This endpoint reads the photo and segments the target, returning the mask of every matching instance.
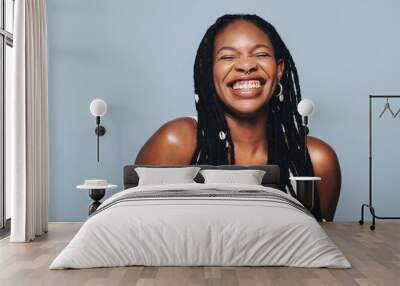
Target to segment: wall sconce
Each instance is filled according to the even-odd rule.
[[[99,162],[99,137],[104,135],[106,131],[105,127],[100,125],[100,117],[104,116],[106,114],[107,110],[107,105],[105,101],[101,99],[94,99],[90,104],[90,111],[92,115],[96,117],[96,122],[97,126],[95,129],[95,133],[97,136],[97,162]]]
[[[296,177],[290,177],[290,179],[296,181],[296,198],[307,208],[311,211],[314,207],[315,203],[316,189],[316,182],[322,179],[320,177],[304,176],[300,176]],[[314,102],[308,99],[303,99],[298,103],[297,109],[299,113],[303,118],[303,123],[302,130],[304,137],[304,142],[305,146],[304,151],[304,162],[306,166],[307,160],[307,134],[309,133],[308,124],[308,118],[314,110],[315,108]]]
[[[309,132],[309,130],[307,126],[308,124],[308,116],[314,111],[315,107],[315,106],[312,100],[308,99],[304,99],[299,102],[297,109],[299,113],[303,118],[303,126],[305,149],[305,158],[304,162],[306,163],[307,159],[307,135]]]

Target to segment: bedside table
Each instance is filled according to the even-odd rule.
[[[316,181],[322,180],[321,179],[321,177],[301,176],[295,177],[293,176],[289,178],[289,179],[296,182],[296,192],[297,200],[298,200],[309,210],[310,210],[314,207],[315,197]]]
[[[88,190],[89,190],[89,196],[93,201],[89,206],[88,210],[89,212],[89,216],[94,212],[97,210],[97,209],[101,204],[100,200],[103,198],[107,189],[112,189],[117,187],[117,185],[113,185],[108,183],[107,180],[104,180],[92,179],[90,180],[85,180],[84,184],[76,186],[77,189]]]

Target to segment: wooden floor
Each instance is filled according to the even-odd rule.
[[[375,232],[370,231],[367,225],[361,226],[356,223],[324,223],[323,227],[344,253],[352,264],[353,268],[348,270],[328,269],[311,269],[280,267],[130,267],[75,270],[48,270],[49,264],[79,229],[82,223],[50,223],[48,234],[32,243],[24,244],[10,244],[7,237],[0,241],[0,286],[35,285],[66,285],[70,286],[79,285],[138,285],[142,286],[165,285],[169,286],[190,285],[254,285],[258,286],[265,285],[368,285],[400,285],[400,223],[379,223]]]

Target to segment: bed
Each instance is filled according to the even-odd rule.
[[[265,171],[260,185],[254,185],[231,183],[205,183],[200,172],[195,178],[193,183],[146,185],[138,185],[139,178],[135,168],[144,166],[129,165],[124,168],[124,190],[105,200],[95,213],[90,216],[72,240],[52,262],[50,269],[109,267],[136,265],[153,266],[276,266],[350,268],[350,263],[323,230],[311,214],[299,202],[289,195],[279,190],[280,171],[278,166],[198,166],[203,169],[242,170],[256,169]],[[160,168],[171,168],[171,166],[163,166]]]

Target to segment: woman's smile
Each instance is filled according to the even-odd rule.
[[[245,78],[240,78],[230,81],[227,85],[230,90],[231,93],[236,96],[242,97],[245,99],[250,99],[254,97],[258,96],[262,93],[264,85],[265,85],[266,81],[264,78],[260,77],[249,77]]]

